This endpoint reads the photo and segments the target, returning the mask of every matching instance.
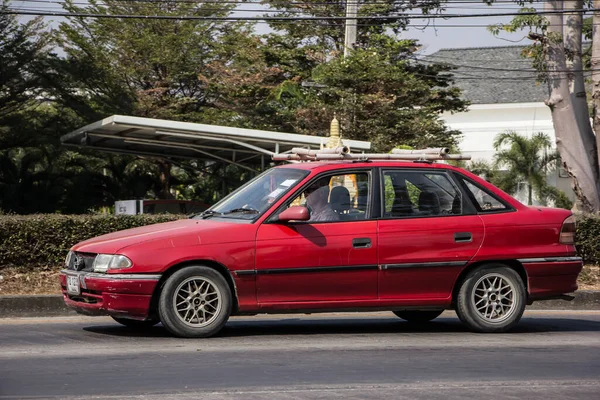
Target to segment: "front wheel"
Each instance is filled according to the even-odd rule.
[[[472,331],[489,333],[496,332],[505,332],[518,323],[524,311],[526,304],[526,291],[522,280],[518,273],[507,266],[497,264],[481,267],[470,272],[460,287],[456,301],[456,312],[461,321],[467,325]]]
[[[229,286],[221,274],[215,270],[204,266],[194,266],[181,269],[168,278],[160,294],[158,309],[161,321],[168,331],[179,337],[193,338],[208,337],[214,335],[220,331],[227,321],[231,312],[232,296]]]
[[[442,314],[444,310],[434,310],[432,311],[394,311],[394,314],[400,318],[405,320],[411,323],[425,323],[430,321],[436,318]]]

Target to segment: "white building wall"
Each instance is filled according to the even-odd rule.
[[[541,132],[546,133],[555,143],[555,137],[550,110],[545,104],[541,103],[478,104],[471,105],[468,112],[451,114],[445,112],[442,117],[450,128],[461,131],[463,135],[459,146],[462,153],[471,155],[473,160],[485,160],[492,163],[494,154],[493,143],[497,134],[510,130],[529,137],[534,133]],[[548,176],[548,182],[562,190],[573,199],[574,195],[570,186],[570,179],[564,176],[564,171],[555,171]],[[516,197],[524,203],[527,197],[523,189]]]

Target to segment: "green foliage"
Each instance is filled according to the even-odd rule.
[[[357,43],[359,47],[366,42],[371,34],[381,34],[388,30],[396,35],[406,29],[410,18],[406,14],[411,10],[413,15],[419,12],[425,15],[433,13],[443,7],[444,1],[436,0],[421,2],[413,0],[356,0],[358,11],[358,32]],[[299,22],[291,24],[285,21],[273,21],[269,23],[270,27],[277,31],[286,31],[288,39],[306,38],[305,43],[321,48],[328,48],[343,52],[343,44],[345,20],[328,20],[316,25],[312,22]],[[284,0],[265,0],[262,2],[274,11],[278,11],[276,15],[284,17],[296,17],[299,12],[309,15],[339,17],[345,16],[347,0],[335,0],[331,1],[315,0],[292,1]],[[360,19],[364,16],[380,16],[377,20]]]
[[[416,42],[409,40],[400,40],[384,35],[372,35],[372,47],[355,49],[347,58],[337,58],[319,66],[313,72],[313,77],[316,82],[326,86],[322,100],[320,105],[339,112],[343,117],[343,137],[371,141],[374,151],[387,151],[401,143],[418,148],[441,146],[448,147],[456,144],[459,132],[448,130],[438,115],[444,111],[464,111],[465,103],[459,99],[460,93],[458,89],[451,86],[451,76],[447,73],[450,69],[438,64],[424,65],[413,62],[412,55],[416,48]]]
[[[21,24],[15,16],[4,13],[8,8],[6,1],[1,1],[0,6],[0,54],[2,58],[0,65],[0,126],[4,125],[2,121],[13,113],[38,104],[36,98],[43,95],[44,78],[48,70],[48,59],[50,52],[51,40],[40,17]],[[5,126],[0,132],[3,136],[7,134]]]
[[[251,76],[257,71],[245,67],[253,64],[258,41],[243,24],[191,21],[129,20],[73,18],[61,25],[55,35],[55,42],[38,19],[22,25],[15,17],[0,14],[0,54],[5,61],[0,66],[0,210],[23,214],[41,212],[84,213],[111,205],[119,199],[169,197],[169,185],[181,192],[202,180],[202,200],[219,198],[240,184],[240,180],[218,173],[223,165],[197,166],[200,172],[182,173],[193,169],[190,163],[176,163],[170,174],[163,161],[85,151],[66,151],[57,140],[61,135],[111,114],[124,114],[232,125],[244,125],[222,94],[244,92],[243,77]],[[65,3],[66,10],[105,14],[173,14],[226,15],[233,6],[184,2],[158,2],[131,4],[93,1],[81,9],[72,2]],[[61,47],[65,55],[59,58],[46,50],[52,45]]]
[[[234,167],[216,163],[166,161],[62,149],[58,140],[61,135],[111,114],[120,114],[327,136],[330,121],[335,112],[341,118],[344,137],[372,141],[374,151],[388,150],[399,142],[417,147],[446,146],[456,143],[459,132],[448,130],[438,116],[443,111],[462,111],[466,105],[459,97],[459,91],[452,86],[451,68],[439,65],[420,65],[414,54],[419,48],[415,41],[397,39],[409,19],[395,17],[415,8],[426,14],[437,10],[442,2],[387,1],[359,1],[359,15],[382,16],[375,23],[359,19],[358,37],[354,52],[342,61],[344,21],[332,20],[322,23],[271,23],[273,33],[259,37],[251,24],[214,20],[169,20],[69,17],[50,35],[38,20],[23,24],[13,17],[0,15],[11,29],[0,29],[0,56],[5,60],[19,59],[19,64],[0,64],[0,85],[4,76],[12,76],[10,83],[0,87],[0,101],[13,85],[23,95],[33,95],[11,103],[9,116],[0,120],[0,211],[23,213],[48,212],[83,213],[110,205],[117,199],[166,197],[170,194],[211,203],[253,176]],[[81,2],[66,0],[63,7],[70,13],[110,15],[192,15],[222,17],[230,15],[236,6],[233,2],[167,1],[124,2],[119,0]],[[309,0],[305,2],[264,1],[283,15],[295,16],[297,11],[316,16],[344,15],[346,2]],[[1,46],[3,38],[19,37],[26,47]],[[49,53],[48,48],[58,48],[60,56]]]
[[[265,36],[267,62],[283,71],[289,78],[284,84],[297,86],[294,91],[288,90],[286,100],[278,103],[273,101],[268,104],[294,131],[300,133],[326,135],[331,118],[336,114],[341,123],[343,138],[371,141],[373,150],[386,152],[396,145],[405,144],[417,147],[446,146],[456,144],[459,132],[448,129],[438,115],[444,111],[463,111],[466,106],[452,80],[450,67],[439,64],[420,64],[414,55],[418,48],[416,41],[400,39],[398,34],[405,26],[407,19],[387,18],[411,9],[419,9],[426,14],[439,6],[438,2],[425,3],[386,1],[377,2],[359,1],[358,15],[381,15],[381,20],[362,23],[359,17],[357,41],[347,57],[343,57],[344,20],[329,20],[322,24],[293,24],[277,22],[269,23],[276,32]],[[301,5],[295,2],[265,1],[269,6],[283,11],[276,15],[290,16],[299,11],[312,16],[343,16],[345,11],[345,1],[325,2],[310,0]]]
[[[576,235],[577,241],[577,247],[578,255],[582,257],[586,263],[600,264],[600,215],[582,214],[577,215],[577,231]]]
[[[64,263],[64,259],[70,247],[79,242],[90,238],[115,231],[184,218],[186,216],[164,214],[158,215],[115,216],[111,215],[70,215],[48,214],[37,214],[28,216],[6,215],[0,215],[0,266],[59,266]]]
[[[521,53],[522,57],[531,59],[534,68],[538,74],[537,78],[539,82],[546,82],[547,78],[546,62],[545,61],[546,56],[544,48],[544,42],[549,40],[556,42],[562,41],[562,35],[547,35],[548,21],[545,15],[517,15],[507,24],[497,24],[491,25],[487,28],[493,35],[498,36],[502,32],[512,33],[520,31],[524,31],[528,32],[528,36],[532,41],[530,45],[524,47]],[[533,0],[515,2],[522,6],[518,13],[534,12],[537,10],[532,7],[522,7],[527,3],[533,3]]]
[[[244,127],[247,123],[244,114],[252,115],[259,100],[267,96],[272,86],[266,81],[278,79],[279,71],[268,68],[264,60],[260,38],[254,34],[252,25],[228,21],[200,20],[132,19],[72,17],[60,24],[56,39],[66,55],[57,66],[63,73],[55,86],[57,97],[73,108],[86,120],[93,121],[111,114],[117,114]],[[81,8],[76,1],[68,0],[64,6],[68,12],[113,15],[162,15],[169,16],[192,15],[208,17],[227,17],[236,6],[233,2],[165,1],[124,2],[119,0],[91,1]]]
[[[494,142],[496,168],[504,167],[509,171],[504,176],[496,178],[501,188],[509,193],[514,193],[518,188],[518,182],[526,182],[528,191],[528,204],[532,206],[533,192],[537,194],[538,199],[542,204],[546,204],[548,198],[564,201],[564,196],[559,196],[559,191],[548,186],[546,179],[547,173],[555,169],[557,162],[560,158],[557,152],[551,149],[551,139],[545,133],[536,133],[531,138],[509,131],[497,135]]]

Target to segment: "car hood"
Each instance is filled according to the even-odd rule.
[[[92,253],[117,254],[121,250],[127,247],[150,241],[163,241],[158,247],[173,247],[225,242],[231,235],[225,234],[221,231],[228,233],[239,224],[232,222],[226,222],[210,220],[190,219],[183,219],[175,221],[150,225],[119,231],[89,239],[76,244],[72,249],[74,251]]]

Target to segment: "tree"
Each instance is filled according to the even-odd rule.
[[[5,13],[8,9],[7,3],[3,1],[0,5],[0,54],[2,58],[0,65],[0,124],[7,126],[2,121],[17,112],[36,104],[36,98],[43,96],[42,89],[44,87],[42,71],[47,68],[47,57],[50,51],[51,38],[49,34],[44,31],[45,27],[40,18],[33,19],[25,23],[20,23],[14,15],[9,15]]]
[[[51,38],[40,18],[21,23],[15,16],[6,14],[8,3],[3,1],[0,5],[0,78],[0,210],[18,212],[28,208],[29,203],[41,204],[52,195],[43,188],[48,176],[48,153],[50,149],[48,131],[42,129],[39,133],[35,128],[41,127],[40,121],[46,117],[44,106],[44,96],[45,78],[49,68]]]
[[[70,17],[67,22],[61,23],[57,34],[58,42],[67,56],[55,64],[59,72],[54,89],[55,96],[63,105],[76,111],[83,125],[112,114],[121,114],[195,122],[245,126],[244,113],[251,114],[258,90],[251,83],[264,64],[255,61],[263,55],[256,48],[261,44],[248,24],[209,20],[177,20]],[[79,7],[77,1],[67,0],[64,6],[67,11],[74,13],[110,15],[189,15],[211,17],[225,17],[236,7],[231,1],[221,4],[214,2],[186,1],[125,2],[117,0],[98,1],[92,0],[85,7]],[[135,165],[144,165],[145,177],[152,176],[154,183],[145,185],[157,198],[171,197],[170,186],[177,183],[171,172],[172,162],[162,159],[146,159],[143,164],[127,157]],[[106,165],[114,177],[121,176]],[[147,165],[148,160],[154,163],[153,167]]]
[[[64,177],[56,187],[81,192],[82,188],[92,190],[88,183],[96,182],[93,187],[101,191],[88,198],[103,206],[120,197],[170,196],[171,188],[206,199],[214,199],[250,176],[218,164],[204,165],[182,162],[173,167],[173,161],[107,155],[100,158],[89,152],[67,152],[59,148],[58,137],[70,130],[113,114],[120,114],[325,135],[334,112],[344,117],[345,137],[372,140],[375,148],[388,150],[398,142],[416,146],[447,145],[455,143],[458,132],[448,130],[438,116],[443,111],[460,111],[465,106],[452,82],[449,67],[421,65],[415,60],[416,42],[398,39],[396,35],[406,26],[407,18],[395,18],[404,11],[418,7],[425,13],[438,9],[440,2],[361,1],[360,15],[382,15],[379,21],[362,20],[356,47],[348,58],[341,60],[344,23],[340,20],[329,20],[325,23],[272,23],[275,33],[260,37],[254,34],[252,25],[220,20],[174,20],[117,18],[116,15],[188,15],[223,17],[230,15],[235,6],[234,2],[171,1],[135,2],[90,0],[88,4],[67,0],[63,7],[70,13],[105,15],[109,18],[70,17],[54,32],[61,56],[46,57],[38,77],[48,110],[36,116],[47,152],[37,152],[42,145],[37,134],[27,150],[40,156],[35,163],[22,163],[22,151],[11,152],[11,163],[20,170],[48,171],[40,181],[50,181],[62,173]],[[324,2],[309,0],[305,3],[266,1],[291,16],[301,8],[311,15],[343,15],[345,2]],[[89,209],[87,199],[75,204],[63,196],[48,202],[61,211]],[[17,124],[26,127],[27,116],[19,115]]]
[[[596,178],[600,181],[600,71],[600,10],[600,1],[594,0],[593,3],[593,7],[597,10],[593,12],[592,25],[592,49],[591,62],[592,76],[591,74],[593,89],[592,97],[593,105],[593,126],[596,137],[596,162],[598,166],[597,174]],[[596,210],[600,211],[600,208]]]
[[[560,158],[557,152],[551,150],[552,143],[548,135],[541,133],[536,133],[530,139],[515,132],[509,131],[497,135],[494,142],[495,156],[495,168],[507,168],[507,174],[501,177],[495,176],[499,186],[510,193],[514,193],[518,188],[518,183],[525,182],[527,186],[528,205],[533,205],[533,195],[535,191],[541,203],[545,202],[544,196],[550,196],[555,192],[547,188],[547,173],[555,169],[556,163]]]
[[[496,34],[502,30],[512,32],[522,29],[530,29],[528,37],[535,42],[524,51],[525,55],[533,58],[533,63],[540,74],[540,79],[548,83],[549,97],[546,103],[551,109],[556,138],[557,147],[563,162],[563,166],[571,178],[574,191],[577,197],[576,208],[581,211],[594,212],[600,210],[600,166],[598,154],[598,129],[594,134],[586,117],[587,111],[587,102],[582,101],[582,79],[581,68],[577,69],[582,52],[581,45],[582,28],[580,12],[567,13],[566,23],[562,12],[565,1],[544,1],[544,10],[551,13],[545,16],[524,14],[517,16],[508,25],[496,25],[489,28]],[[569,6],[569,10],[581,9],[584,2],[576,1]],[[594,42],[598,47],[597,60],[600,60],[600,38]],[[594,122],[600,111],[600,107],[594,107]],[[526,12],[535,12],[535,8],[522,8]],[[598,103],[600,106],[600,82],[598,88]],[[517,0],[516,3],[523,5],[526,2]],[[600,129],[600,117],[598,117],[598,124],[596,128]],[[591,60],[596,60],[593,52]]]
[[[463,111],[466,105],[460,98],[460,91],[452,85],[451,67],[419,64],[414,54],[418,49],[417,41],[400,39],[398,35],[409,21],[405,18],[396,18],[407,9],[420,8],[426,13],[440,6],[440,2],[417,3],[413,2],[381,1],[375,2],[359,1],[357,42],[348,56],[343,59],[344,20],[329,19],[317,24],[274,22],[269,23],[275,32],[266,36],[266,57],[269,65],[283,70],[286,78],[268,104],[279,115],[283,115],[292,129],[298,133],[326,134],[329,122],[335,113],[341,120],[343,136],[347,138],[372,141],[374,151],[388,151],[396,145],[405,144],[414,146],[449,145],[456,144],[459,132],[448,129],[438,116],[444,111]],[[307,15],[332,17],[345,15],[345,1],[326,2],[310,0],[305,2],[265,1],[282,16],[292,16],[299,11]],[[360,18],[376,14],[382,18],[376,21]]]

